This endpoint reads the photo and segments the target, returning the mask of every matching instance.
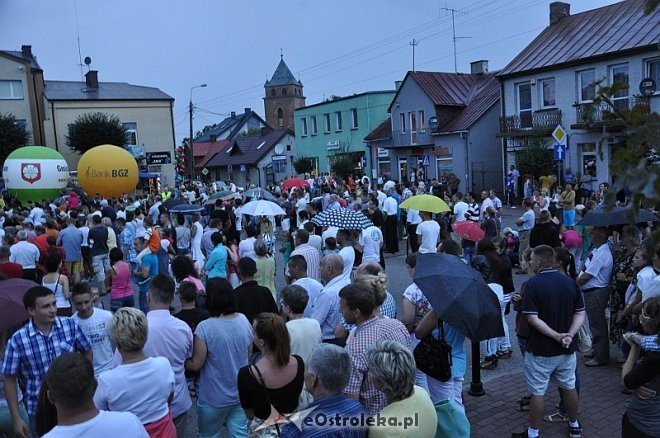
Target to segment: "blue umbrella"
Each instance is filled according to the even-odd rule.
[[[204,211],[204,207],[197,205],[189,204],[179,204],[172,207],[169,210],[170,213],[181,214],[190,214],[199,212]]]
[[[466,264],[458,257],[446,254],[418,254],[416,262],[415,274],[413,280],[423,293],[440,319],[449,324],[473,341],[478,341],[498,337],[504,335],[499,299],[486,283],[481,274]]]

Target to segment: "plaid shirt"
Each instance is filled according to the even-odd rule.
[[[386,290],[386,299],[380,307],[380,312],[383,316],[387,318],[396,319],[396,304],[392,295]],[[356,327],[354,324],[348,324],[342,316],[341,323],[342,327],[349,332]]]
[[[649,336],[642,336],[640,342],[642,350],[656,352],[660,351],[660,343],[658,343],[658,335],[651,335]]]
[[[125,227],[119,235],[119,239],[120,247],[125,256],[126,262],[136,262],[137,258],[136,251],[134,245],[135,236],[132,230],[127,227]],[[128,246],[128,251],[126,254],[125,249]]]
[[[91,349],[91,344],[81,328],[76,321],[70,318],[57,317],[48,336],[45,335],[36,328],[31,320],[11,337],[6,349],[2,371],[3,375],[18,376],[20,387],[25,389],[28,415],[36,415],[38,396],[41,384],[51,362],[57,357],[68,352],[85,352]]]
[[[368,414],[372,415],[382,410],[388,404],[385,394],[377,389],[373,380],[369,375],[366,354],[378,340],[393,340],[401,343],[412,350],[410,336],[405,326],[399,321],[395,319],[373,317],[368,320],[358,324],[355,330],[349,338],[346,347],[351,359],[352,367],[348,384],[344,390],[345,394],[359,394],[359,400],[365,407]]]

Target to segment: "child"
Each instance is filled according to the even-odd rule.
[[[334,254],[339,252],[339,251],[337,247],[337,242],[335,237],[327,237],[325,240],[325,247],[323,251],[322,250],[323,257],[324,257],[329,254]]]

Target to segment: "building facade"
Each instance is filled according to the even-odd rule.
[[[645,96],[641,95],[640,86],[644,78],[652,78],[656,84],[660,81],[660,54],[658,50],[657,14],[644,15],[644,0],[630,0],[572,15],[569,4],[558,2],[550,4],[550,25],[498,74],[502,90],[500,130],[507,165],[516,163],[516,157],[534,135],[544,135],[548,143],[548,153],[560,158],[555,169],[548,172],[558,174],[560,182],[567,173],[579,176],[590,174],[595,188],[601,182],[611,182],[614,176],[610,172],[610,159],[619,147],[626,129],[621,120],[607,104],[595,104],[599,87],[616,85],[617,89],[611,100],[617,109],[637,109],[643,113],[656,112],[660,109],[660,92]],[[566,145],[560,145],[561,151],[555,152],[557,142],[550,136],[558,124],[566,131]],[[599,153],[599,143],[604,146]],[[620,30],[625,25],[625,33]]]
[[[303,94],[303,84],[295,78],[284,61],[282,57],[271,79],[266,81],[264,85],[265,92],[264,103],[264,112],[266,121],[272,128],[277,130],[284,129],[295,131],[294,112],[297,109],[305,106],[305,98]]]
[[[296,144],[299,155],[314,158],[315,175],[331,173],[331,165],[332,157],[338,154],[348,154],[354,162],[356,175],[372,176],[375,162],[370,159],[370,151],[363,139],[387,117],[387,109],[393,98],[395,90],[362,93],[323,102],[298,109],[294,114],[296,130]]]

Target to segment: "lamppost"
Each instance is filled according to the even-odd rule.
[[[194,89],[199,88],[207,87],[207,83],[204,83],[199,85],[191,87],[190,91],[189,108],[189,136],[188,143],[189,141],[190,159],[190,165],[189,178],[192,180],[194,177],[194,170],[195,164],[194,160],[193,123],[193,112],[192,93]]]

